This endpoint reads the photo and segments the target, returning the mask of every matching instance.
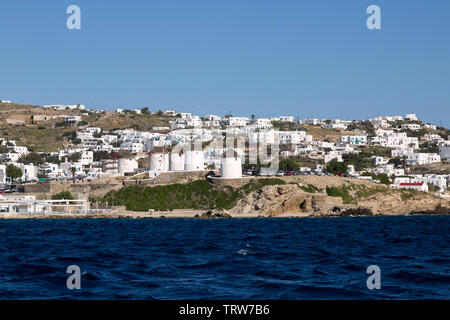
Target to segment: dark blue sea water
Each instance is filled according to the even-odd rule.
[[[7,299],[381,299],[450,299],[450,216],[410,217],[379,217],[312,219],[234,219],[212,220],[178,219],[42,220],[0,220],[0,299]],[[81,269],[81,290],[69,290],[66,286],[66,267],[77,264]],[[370,291],[366,285],[368,265],[378,265],[381,270],[381,289]]]

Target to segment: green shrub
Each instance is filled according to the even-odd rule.
[[[64,190],[59,193],[52,196],[52,200],[73,200],[74,198],[70,191],[66,190]]]
[[[244,193],[248,194],[265,186],[274,185],[285,185],[286,183],[285,181],[280,179],[274,178],[265,178],[263,179],[256,179],[246,184],[241,188]]]
[[[311,184],[308,184],[308,186],[300,186],[301,189],[306,192],[310,193],[314,193],[318,191],[319,189],[315,186]]]
[[[119,206],[124,205],[128,210],[135,211],[147,211],[151,209],[163,211],[178,209],[209,209],[213,208],[222,209],[228,209],[232,208],[240,195],[230,187],[219,188],[211,184],[204,180],[198,180],[185,184],[175,184],[151,187],[147,186],[135,186],[137,185],[128,186],[117,191],[111,191],[104,198],[92,200],[106,202]]]
[[[351,196],[349,192],[349,188],[346,186],[342,186],[340,187],[326,187],[326,192],[328,196],[335,197],[341,197],[343,201],[343,203],[348,204],[355,203],[355,199]]]

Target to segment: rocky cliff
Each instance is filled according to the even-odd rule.
[[[421,213],[450,213],[450,200],[436,197],[429,194],[418,192],[405,192],[387,187],[359,185],[345,186],[349,190],[349,197],[345,198],[327,195],[326,189],[317,189],[312,192],[305,191],[306,186],[298,184],[267,186],[252,192],[245,197],[239,200],[229,212],[234,215],[257,213],[261,216],[276,216],[284,214],[300,214],[311,216],[390,215],[397,215]]]

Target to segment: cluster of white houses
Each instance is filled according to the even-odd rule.
[[[4,138],[0,138],[0,144],[7,148],[7,152],[0,154],[0,184],[7,182],[6,165],[13,164],[22,170],[22,181],[32,181],[41,176],[52,178],[80,176],[95,178],[130,175],[146,171],[150,177],[155,177],[164,172],[179,171],[198,171],[221,168],[223,178],[240,178],[242,174],[241,166],[249,146],[268,145],[280,145],[279,155],[284,157],[306,155],[322,161],[325,165],[331,161],[342,162],[345,154],[358,154],[360,146],[380,146],[392,148],[391,158],[400,157],[410,165],[425,165],[450,160],[450,141],[437,134],[428,133],[422,139],[439,147],[439,154],[419,152],[419,137],[411,137],[401,129],[416,130],[423,128],[436,129],[434,125],[421,123],[415,114],[409,114],[405,116],[390,116],[367,119],[375,129],[373,134],[369,136],[363,129],[357,134],[343,134],[336,143],[316,140],[305,131],[282,131],[274,128],[274,122],[287,122],[320,126],[327,129],[345,130],[356,121],[314,119],[294,120],[294,116],[282,116],[271,118],[241,117],[208,115],[201,117],[188,113],[178,113],[174,110],[166,110],[161,113],[171,117],[170,127],[154,127],[152,132],[139,131],[128,129],[105,132],[99,127],[79,127],[76,136],[79,143],[68,148],[46,155],[58,159],[57,163],[48,162],[41,165],[23,164],[20,159],[29,153],[28,149]],[[395,187],[406,187],[417,188],[419,182],[423,185],[432,184],[443,190],[447,189],[449,179],[448,175],[409,176],[408,180],[398,178],[393,181]],[[376,174],[385,173],[389,176],[405,176],[404,170],[388,163],[390,157],[373,157],[372,162],[377,167],[366,170]],[[213,141],[226,139],[226,133],[246,137],[241,145],[231,149],[215,145]],[[85,110],[85,105],[47,105],[43,107],[58,110]],[[101,151],[108,154],[114,154],[129,151],[127,156],[94,160],[94,153]],[[72,116],[65,121],[76,124],[81,120],[81,116]],[[348,172],[358,176],[351,165]],[[117,109],[113,112],[124,113],[125,109]],[[393,126],[401,120],[401,128]],[[138,165],[144,160],[147,166]],[[141,109],[132,112],[141,113]],[[209,145],[202,149],[202,144]],[[323,165],[317,167],[319,172]]]

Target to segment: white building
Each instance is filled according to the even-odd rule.
[[[393,187],[401,189],[410,189],[417,190],[425,192],[428,192],[428,186],[422,179],[411,177],[396,177],[393,182]]]
[[[192,147],[192,148],[185,150],[185,171],[200,171],[204,170],[204,155],[202,150],[200,149],[198,150]]]
[[[406,124],[402,124],[401,128],[404,129],[408,129],[413,131],[421,129],[421,125],[419,124],[412,123],[408,123]]]
[[[239,127],[246,126],[249,122],[250,121],[248,117],[227,117],[229,118],[225,118],[225,125],[232,127]]]
[[[304,131],[277,131],[276,134],[278,134],[279,138],[279,142],[281,145],[292,144],[298,144],[304,141],[308,141],[308,142],[312,141],[312,136],[307,136],[306,132]]]
[[[367,145],[367,136],[365,135],[355,135],[353,136],[349,135],[345,135],[340,137],[339,142],[340,144],[359,145]]]
[[[228,149],[223,155],[221,161],[221,177],[225,179],[233,179],[242,178],[242,161],[240,155],[235,151],[232,149]]]
[[[81,121],[82,119],[82,117],[80,116],[66,116],[65,115],[64,120],[68,125],[74,125]]]
[[[167,116],[176,116],[177,114],[178,113],[174,110],[167,110],[163,111],[163,114]]]
[[[83,150],[80,154],[80,158],[78,162],[82,163],[81,164],[86,166],[91,164],[92,163],[94,159],[93,155],[93,151],[89,151]]]
[[[347,124],[342,122],[338,119],[337,119],[335,120],[334,120],[330,123],[325,123],[323,126],[323,128],[328,129],[341,129],[346,130],[348,126]]]
[[[259,127],[271,127],[272,125],[272,120],[268,118],[257,118],[253,120],[252,119],[251,123],[254,124]]]
[[[436,130],[437,128],[437,126],[432,124],[425,124],[424,127],[428,129]]]
[[[450,147],[445,147],[447,148],[441,148],[439,152],[441,159],[446,160],[450,160]]]
[[[428,192],[428,186],[426,183],[422,182],[410,183],[412,182],[406,182],[404,183],[400,183],[399,185],[395,186],[400,189],[412,189],[425,192]]]
[[[292,116],[280,116],[279,119],[279,121],[284,122],[294,122],[294,117]]]
[[[26,165],[21,163],[17,165],[22,171],[22,175],[21,179],[24,181],[29,181],[37,179],[37,174],[38,172],[37,167],[32,164]]]
[[[429,184],[439,187],[441,192],[443,192],[447,190],[448,185],[449,181],[449,177],[450,175],[440,175],[432,174],[428,174],[424,176],[424,180],[425,178],[428,185]]]
[[[85,105],[80,104],[74,105],[62,105],[58,104],[60,105],[45,105],[42,107],[47,108],[48,108],[56,110],[67,110],[65,109],[72,110],[83,110],[85,109]]]
[[[262,130],[264,131],[255,132],[251,132],[248,134],[249,144],[254,145],[256,145],[258,142],[265,145],[270,144],[274,144],[276,132],[273,130]]]
[[[438,154],[434,153],[411,153],[413,154],[408,154],[406,155],[407,159],[407,163],[411,165],[425,165],[434,163],[439,162],[441,161],[441,157]]]
[[[379,118],[370,119],[370,122],[374,127],[379,128],[386,128],[390,127],[390,126],[387,120],[383,119],[381,117]]]
[[[38,168],[38,174],[46,175],[47,176],[51,178],[54,178],[60,175],[59,165],[58,164],[48,163],[44,165],[43,165]]]
[[[143,152],[144,148],[144,144],[143,143],[131,142],[124,142],[126,143],[122,143],[120,147],[122,151],[123,150],[128,150],[132,153],[138,153]]]
[[[0,184],[5,184],[6,182],[6,166],[4,165],[0,165]]]
[[[428,133],[423,136],[423,140],[430,141],[437,141],[442,140],[442,137],[441,136],[437,134]]]
[[[372,159],[372,163],[376,165],[383,165],[388,163],[389,161],[389,159],[379,156],[373,156]]]
[[[174,148],[170,154],[169,159],[169,170],[172,171],[182,171],[184,170],[185,162],[184,152],[185,151],[181,150],[177,152]]]
[[[4,153],[0,155],[0,158],[5,159],[9,159],[10,163],[11,162],[17,163],[21,156],[19,153],[10,152],[8,153]]]
[[[324,162],[326,163],[330,162],[334,160],[338,162],[343,162],[343,160],[342,155],[334,151],[330,151],[329,153],[324,156]]]
[[[412,113],[411,114],[407,114],[405,117],[405,120],[412,121],[418,121],[418,116],[417,118],[416,114]]]
[[[323,123],[323,121],[318,119],[306,119],[302,121],[303,123],[311,125],[319,125]]]
[[[102,131],[102,129],[98,127],[88,127],[84,130],[87,132],[94,133],[101,133]]]
[[[133,173],[134,171],[138,169],[138,163],[135,159],[131,158],[120,158],[118,161],[118,169],[119,175],[123,175],[122,176],[129,173]]]
[[[381,174],[383,173],[388,175],[389,177],[393,175],[396,176],[403,176],[404,174],[404,169],[402,168],[395,168],[393,164],[385,164],[377,167],[372,170],[374,174]]]
[[[165,172],[169,171],[169,154],[161,150],[156,150],[151,152],[150,151],[149,160],[149,171],[154,172]]]

